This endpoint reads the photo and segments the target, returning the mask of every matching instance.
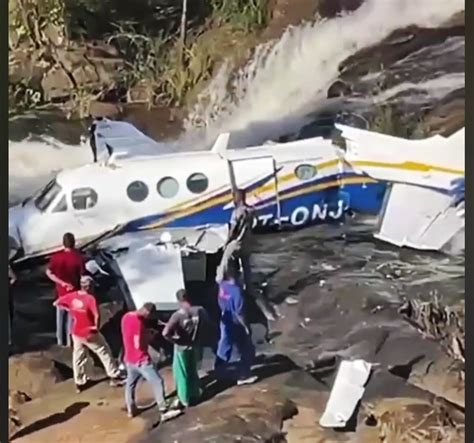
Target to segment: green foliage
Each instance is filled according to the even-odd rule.
[[[12,49],[24,41],[37,47],[41,47],[51,43],[56,45],[62,43],[65,35],[65,23],[64,19],[65,15],[63,0],[9,0],[9,44]]]
[[[369,128],[370,130],[394,136],[410,139],[424,138],[427,135],[423,125],[423,121],[420,116],[398,113],[394,105],[388,104],[383,104],[376,107],[372,118],[369,119]]]
[[[114,84],[106,87],[127,92],[127,101],[146,101],[150,105],[161,104],[181,106],[210,78],[214,65],[229,54],[229,47],[239,47],[239,54],[255,41],[251,37],[268,22],[267,0],[187,0],[187,33],[184,46],[178,37],[182,8],[182,0],[135,0],[131,2],[119,0],[9,0],[10,49],[26,47],[34,52],[40,49],[40,58],[47,54],[47,62],[52,66],[57,62],[54,47],[75,47],[80,40],[98,40],[113,45],[126,63],[116,74]],[[40,105],[35,94],[25,91],[25,86],[16,86],[9,92],[12,109],[28,109]],[[80,115],[85,113],[93,96],[101,91],[83,89],[71,91],[70,104],[77,107]],[[29,85],[29,80],[25,79],[22,83]]]
[[[210,0],[212,14],[213,18],[232,25],[238,28],[241,28],[248,31],[265,26],[268,20],[267,4],[267,0]]]

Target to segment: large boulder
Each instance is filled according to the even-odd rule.
[[[30,398],[35,398],[43,395],[59,382],[63,381],[64,378],[51,356],[51,353],[47,351],[31,352],[19,355],[9,357],[9,387],[11,391],[18,391],[24,393]]]

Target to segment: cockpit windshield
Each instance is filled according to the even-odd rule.
[[[34,203],[37,209],[41,211],[45,211],[49,206],[53,202],[57,196],[62,190],[61,186],[57,184],[56,180],[53,180],[47,184],[39,193],[35,199],[34,198]]]

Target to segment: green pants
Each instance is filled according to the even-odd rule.
[[[183,405],[187,407],[197,403],[201,394],[200,384],[198,372],[198,367],[201,357],[201,350],[199,347],[195,346],[185,349],[175,345],[173,359],[173,374],[175,381],[177,394],[178,398]]]

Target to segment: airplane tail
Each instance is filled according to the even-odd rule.
[[[448,137],[438,135],[422,140],[409,140],[340,125],[336,125],[345,141],[345,160],[356,172],[367,175],[374,179],[391,183],[380,217],[379,229],[375,236],[380,239],[397,245],[429,250],[439,250],[463,228],[465,223],[463,212],[459,210],[459,205],[464,199],[464,145],[464,128]]]

